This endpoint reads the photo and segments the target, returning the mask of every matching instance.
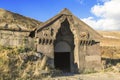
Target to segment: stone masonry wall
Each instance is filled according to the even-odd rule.
[[[4,46],[15,47],[34,47],[34,40],[33,39],[29,37],[29,33],[31,32],[26,32],[12,31],[4,30],[0,30],[0,45]]]
[[[100,48],[99,44],[100,45],[99,43],[89,46],[87,46],[87,52],[85,58],[86,65],[85,63],[86,70],[87,69],[95,70],[96,71],[101,70],[102,65],[101,64],[101,59]]]

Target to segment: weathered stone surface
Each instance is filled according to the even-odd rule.
[[[42,59],[41,62],[40,70],[44,70],[48,69],[48,65],[55,69],[57,68],[62,70],[64,73],[64,71],[73,72],[82,72],[86,69],[92,69],[97,70],[95,69],[101,68],[101,63],[100,43],[100,39],[103,37],[100,35],[86,24],[74,16],[69,10],[65,9],[64,10],[54,17],[47,21],[41,24],[40,22],[30,19],[8,11],[0,10],[3,13],[0,13],[0,17],[2,17],[2,19],[0,19],[0,44],[6,46],[14,46],[16,47],[21,46],[25,48],[31,48],[39,53],[41,53],[44,57],[40,58]],[[56,60],[59,64],[55,64]],[[57,54],[57,56],[60,56],[56,58],[58,59],[55,59]],[[64,63],[63,65],[61,61],[61,59]],[[7,16],[6,14],[11,14]],[[5,17],[2,16],[5,15]],[[4,20],[8,19],[7,20],[7,21]],[[47,64],[47,68],[46,66]]]
[[[49,58],[51,53],[51,55],[55,56],[53,58],[53,63],[56,61],[54,61],[56,57],[55,55],[59,54],[59,55],[63,53],[66,54],[66,52],[70,53],[70,65],[69,63],[70,68],[70,72],[74,72],[77,71],[82,72],[86,69],[95,69],[93,70],[100,69],[101,67],[101,61],[100,44],[99,43],[102,36],[100,35],[83,22],[77,18],[71,13],[66,9],[63,10],[63,11],[54,17],[49,20],[45,22],[44,23],[44,24],[37,28],[35,32],[36,32],[35,37],[38,38],[37,49],[38,52],[41,52],[46,55],[46,54],[49,54],[49,55],[46,56],[49,56]],[[52,39],[51,44],[48,44],[48,42]],[[67,59],[67,55],[66,58],[64,61],[68,60]],[[92,60],[91,58],[96,58]],[[64,59],[62,56],[61,59]],[[56,66],[55,64],[52,65]],[[96,55],[97,57],[97,58],[95,57]]]
[[[85,58],[86,62],[90,62],[94,61],[101,62],[100,59],[101,61],[101,57],[98,55],[89,55],[91,56],[86,56]]]
[[[12,31],[4,30],[0,30],[0,45],[12,47],[26,47],[33,48],[34,46],[34,39],[30,38],[29,35],[30,32],[26,32]]]

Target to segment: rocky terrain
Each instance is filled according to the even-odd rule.
[[[15,13],[2,9],[0,9],[0,29],[12,30],[27,31],[32,31],[42,23],[42,22],[35,20],[31,18],[26,17],[22,15]]]

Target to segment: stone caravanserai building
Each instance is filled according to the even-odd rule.
[[[37,46],[37,52],[41,52],[42,53],[48,57],[52,59],[50,60],[51,66],[56,67],[54,68],[58,69],[65,71],[72,72],[80,71],[80,72],[86,69],[90,69],[99,70],[101,67],[101,61],[100,44],[100,39],[103,37],[96,32],[96,31],[91,28],[86,24],[73,15],[69,10],[65,9],[58,14],[49,20],[45,22],[40,26],[36,29],[35,34],[35,38],[37,38],[37,42],[38,42],[36,46]]]
[[[27,35],[27,39],[28,38],[32,39],[29,41],[28,39],[28,43],[32,43],[32,46],[34,41],[34,47],[38,53],[42,53],[44,56],[42,63],[41,69],[44,68],[45,64],[47,64],[51,67],[55,69],[58,69],[67,72],[81,72],[85,70],[100,70],[102,65],[101,64],[101,60],[100,43],[100,39],[103,37],[99,34],[89,26],[79,19],[73,15],[70,11],[65,8],[65,9],[55,16],[47,21],[43,23],[42,23],[35,28],[35,30],[29,31],[30,35]],[[20,30],[19,33],[21,33]]]

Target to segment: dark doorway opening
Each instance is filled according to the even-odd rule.
[[[64,72],[70,72],[70,52],[55,52],[54,57],[54,61],[55,69],[58,69],[63,71]]]

